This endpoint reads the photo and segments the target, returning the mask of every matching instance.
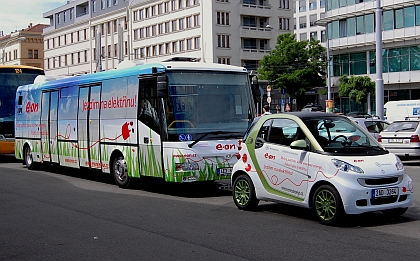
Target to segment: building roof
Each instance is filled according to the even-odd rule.
[[[30,23],[28,27],[29,28],[22,29],[22,31],[29,32],[40,32],[42,33],[44,28],[49,27],[49,25],[45,24],[39,24],[32,26],[32,23]]]

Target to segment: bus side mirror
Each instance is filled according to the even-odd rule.
[[[166,75],[162,75],[157,77],[157,94],[158,98],[167,98],[168,96],[168,84],[167,77]]]

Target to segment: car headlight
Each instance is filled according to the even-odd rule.
[[[354,172],[363,174],[364,172],[361,168],[353,165],[344,161],[336,159],[331,159],[332,163],[339,169],[342,171],[349,172],[347,171],[352,171]]]
[[[395,155],[397,163],[396,161],[395,165],[397,170],[403,170],[404,168],[403,164],[398,156]]]

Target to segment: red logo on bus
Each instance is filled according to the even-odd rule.
[[[34,103],[28,102],[26,105],[26,112],[29,113],[34,112],[38,112],[38,103]]]

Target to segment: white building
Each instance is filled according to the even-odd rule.
[[[320,41],[325,48],[326,38],[326,31],[324,26],[317,25],[315,21],[325,18],[325,0],[294,0],[293,5],[294,28],[294,32],[298,41],[308,40],[312,38]]]
[[[274,48],[278,33],[293,32],[293,19],[292,0],[75,0],[68,1],[66,5],[44,13],[44,18],[50,18],[50,27],[44,29],[44,49],[46,74],[57,75],[88,73],[100,70],[99,64],[105,70],[115,68],[120,61],[127,59],[142,61],[157,61],[177,57],[194,57],[203,61],[244,66],[251,70],[256,69],[260,60]],[[101,55],[96,54],[99,47]],[[273,30],[266,26],[271,25]]]
[[[338,98],[338,79],[343,75],[368,75],[374,82],[376,78],[376,60],[375,17],[376,1],[370,0],[327,0],[325,18],[318,23],[326,25],[332,61],[330,65],[331,69],[331,78],[336,106],[344,112],[359,110],[348,98]],[[383,12],[382,36],[383,44],[382,59],[383,63],[384,97],[385,104],[388,100],[420,99],[420,0],[382,0],[381,5]],[[376,95],[372,95],[373,101]],[[376,104],[372,103],[372,109]]]

